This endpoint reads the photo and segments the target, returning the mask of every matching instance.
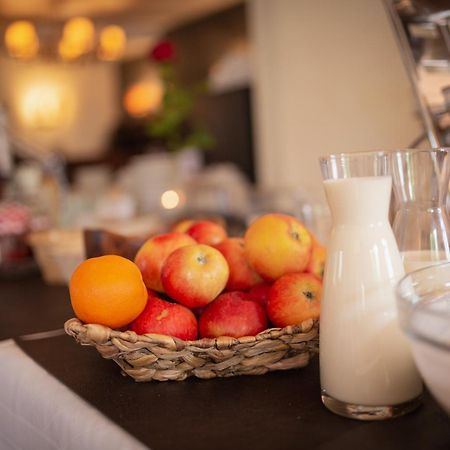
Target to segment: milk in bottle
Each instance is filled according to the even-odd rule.
[[[388,218],[388,212],[391,189],[391,176],[352,176],[337,178],[335,170],[332,177],[323,181],[333,220],[333,227],[329,243],[320,321],[320,370],[323,402],[330,409],[338,414],[361,419],[377,419],[391,417],[405,413],[417,406],[422,389],[422,383],[411,355],[409,345],[398,326],[394,288],[396,283],[404,274],[403,265]]]

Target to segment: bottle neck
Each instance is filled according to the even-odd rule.
[[[388,215],[391,187],[391,181],[390,177],[363,177],[359,178],[351,178],[335,180],[327,180],[324,184],[328,201],[333,218],[334,225],[340,225],[344,224],[353,225],[370,225],[382,223],[388,223]]]
[[[448,191],[448,181],[445,183],[439,184],[437,180],[433,178],[429,179],[422,179],[421,177],[421,183],[411,181],[405,185],[396,180],[394,184],[394,190],[395,200],[399,205],[410,204],[414,204],[421,208],[433,207],[445,205]]]

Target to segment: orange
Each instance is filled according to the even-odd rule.
[[[83,322],[100,324],[113,328],[119,328],[130,323],[144,310],[147,300],[147,291],[138,268],[133,262],[120,256],[112,255],[87,259],[78,266],[72,275],[69,287],[72,306],[77,317]]]

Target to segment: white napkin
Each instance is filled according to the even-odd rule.
[[[12,340],[0,341],[0,449],[5,450],[31,449],[36,450],[63,450],[98,449],[143,450],[148,448],[108,419],[52,376],[30,358]]]

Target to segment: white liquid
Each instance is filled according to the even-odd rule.
[[[446,296],[430,301],[424,302],[418,307],[414,308],[408,325],[411,337],[413,352],[417,365],[427,385],[431,392],[448,413],[450,414],[450,297]],[[435,311],[437,315],[430,315],[428,311]],[[414,337],[418,335],[423,338]],[[424,336],[427,340],[423,339]]]
[[[403,266],[387,216],[391,187],[391,177],[363,177],[324,181],[325,189],[333,217],[334,225],[329,243],[320,321],[320,364],[322,389],[330,396],[343,402],[367,406],[385,406],[399,404],[415,398],[422,392],[422,383],[411,355],[408,343],[398,326],[394,290],[395,284],[404,274]]]
[[[442,263],[448,261],[444,252],[442,252],[436,256],[429,250],[423,250],[421,251],[412,251],[402,252],[401,255],[405,271],[407,273],[429,266]]]
[[[418,367],[422,375],[427,386],[432,394],[445,410],[450,415],[450,350],[444,350],[435,347],[429,344],[418,341],[412,341],[412,346],[415,359]]]

